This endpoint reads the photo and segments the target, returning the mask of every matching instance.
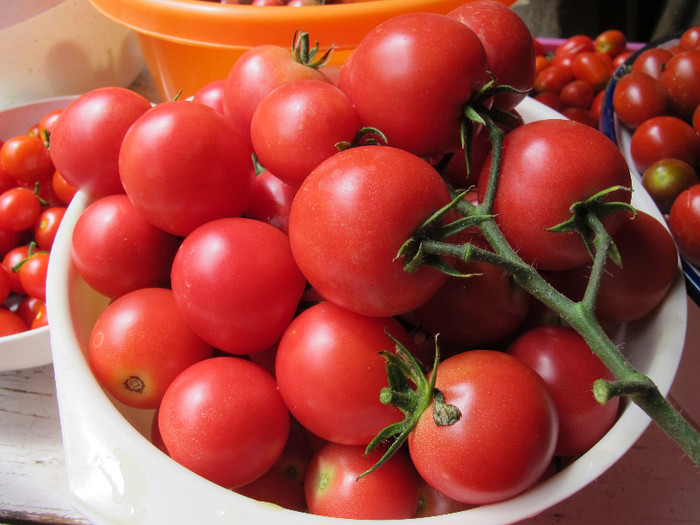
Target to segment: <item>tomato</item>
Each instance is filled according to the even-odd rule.
[[[613,376],[599,358],[595,355],[582,337],[571,328],[562,326],[543,326],[528,331],[516,338],[507,348],[507,352],[533,368],[544,380],[556,406],[559,423],[559,430],[555,452],[556,456],[577,456],[587,451],[601,439],[613,425],[617,416],[619,404],[619,397],[615,397],[605,404],[599,403],[593,396],[593,382],[600,378],[615,380]]]
[[[0,161],[3,170],[19,180],[33,183],[48,177],[53,173],[53,166],[49,152],[44,143],[38,136],[21,135],[9,139],[3,143],[0,149]]]
[[[260,101],[274,89],[288,82],[305,79],[329,81],[325,74],[318,68],[308,64],[292,50],[273,45],[261,45],[252,48],[244,53],[234,64],[228,74],[225,82],[223,100],[224,114],[234,128],[250,145],[250,126],[253,114]],[[295,40],[294,47],[300,40]]]
[[[570,37],[566,38],[564,42],[558,45],[555,51],[555,56],[560,56],[577,54],[583,52],[591,52],[595,51],[595,41],[590,37],[583,34],[577,34]]]
[[[576,79],[564,85],[559,94],[561,101],[568,106],[584,109],[589,109],[595,96],[595,92],[591,84],[583,80]]]
[[[386,426],[401,421],[403,415],[394,407],[380,402],[379,394],[381,389],[389,386],[382,351],[390,351],[395,347],[388,334],[402,342],[408,348],[415,348],[407,331],[393,318],[370,317],[348,311],[331,303],[322,302],[307,309],[294,319],[282,337],[278,346],[275,369],[280,392],[292,414],[307,429],[323,439],[343,444],[366,445]]]
[[[28,327],[17,314],[4,307],[0,307],[0,337],[4,337],[6,336],[24,332],[28,330]]]
[[[325,298],[352,311],[374,316],[393,316],[413,310],[430,297],[446,279],[445,273],[424,265],[413,272],[404,271],[404,257],[397,258],[397,253],[404,243],[427,218],[450,201],[447,188],[437,171],[422,159],[406,151],[386,146],[365,146],[348,149],[331,157],[310,174],[299,189],[292,205],[289,230],[290,241],[295,260],[311,285]]]
[[[666,95],[660,83],[655,79],[645,73],[632,71],[620,78],[614,89],[612,101],[615,113],[622,124],[631,128],[635,128],[650,118],[664,114],[667,108]]]
[[[208,83],[200,88],[193,96],[193,101],[201,103],[214,109],[219,113],[223,115],[224,114],[223,101],[226,79],[222,78]]]
[[[226,488],[236,488],[252,482],[271,468],[282,454],[289,434],[289,414],[279,394],[273,377],[257,365],[241,358],[227,356],[206,359],[192,365],[178,375],[166,391],[158,412],[158,427],[164,444],[171,458],[195,473]]]
[[[598,122],[595,118],[590,110],[574,106],[570,106],[566,107],[562,110],[562,114],[569,119],[586,125],[597,130]]]
[[[54,193],[62,204],[66,206],[70,203],[72,199],[77,192],[77,188],[69,184],[61,174],[56,170],[53,175],[51,183]]]
[[[668,100],[668,105],[673,112],[686,121],[690,123],[694,111],[700,103],[700,49],[688,49],[676,54],[667,61],[661,74],[660,81]]]
[[[631,178],[626,161],[617,146],[600,132],[586,125],[574,121],[551,119],[524,124],[507,134],[504,140],[501,174],[495,195],[494,208],[496,219],[505,237],[524,260],[540,269],[561,269],[574,267],[586,262],[591,257],[578,232],[558,233],[546,230],[569,219],[571,215],[570,206],[614,186],[631,187]],[[613,213],[603,218],[603,223],[611,233],[625,220],[625,214]],[[486,160],[479,182],[479,194],[483,197],[489,177],[490,160]],[[630,192],[615,191],[607,197],[616,201],[630,202]]]
[[[539,102],[557,111],[561,112],[565,107],[558,94],[553,93],[548,91],[546,91],[535,94],[533,98]]]
[[[626,50],[627,44],[627,39],[625,34],[621,31],[617,29],[611,29],[602,32],[595,37],[594,42],[594,46],[596,51],[604,53],[613,58]]]
[[[212,356],[214,349],[194,334],[182,317],[175,304],[171,290],[162,288],[142,288],[124,295],[110,303],[97,319],[90,334],[88,357],[91,369],[101,386],[122,403],[137,408],[157,408],[167,388],[179,373],[195,363]]]
[[[642,184],[650,195],[661,212],[665,214],[669,213],[672,203],[681,192],[693,185],[700,183],[700,179],[694,169],[688,163],[678,159],[666,158],[655,162],[645,170],[642,176]]]
[[[32,330],[46,326],[48,326],[48,318],[46,309],[46,305],[44,302],[40,307],[35,317],[32,321],[30,325],[30,329]]]
[[[649,119],[640,124],[631,136],[630,143],[630,153],[634,166],[642,175],[650,165],[659,160],[666,158],[675,158],[685,161],[695,169],[700,169],[700,138],[690,124],[676,117],[670,116],[658,116]]]
[[[633,54],[633,51],[626,51],[619,54],[613,59],[612,64],[613,70],[616,71],[628,61]]]
[[[441,515],[466,510],[473,507],[473,505],[466,504],[455,500],[445,495],[428,484],[421,478],[419,482],[419,504],[416,516],[417,518]]]
[[[245,216],[266,222],[288,234],[289,228],[289,215],[294,197],[298,188],[281,180],[267,169],[256,176],[252,194]]]
[[[30,244],[23,244],[10,249],[3,258],[2,264],[9,273],[11,278],[11,290],[19,294],[26,295],[26,292],[21,283],[19,273],[19,266],[21,262],[28,258],[30,254]]]
[[[669,50],[664,48],[652,48],[642,51],[636,58],[632,65],[631,71],[634,72],[644,73],[658,80],[660,79],[661,73],[664,70],[666,62],[673,56]]]
[[[84,191],[90,197],[97,198],[111,194],[124,192],[120,179],[118,163],[119,151],[125,134],[134,121],[152,106],[142,95],[128,89],[115,87],[93,89],[80,96],[65,108],[55,126],[50,139],[50,153],[55,167],[68,182],[72,186]]]
[[[698,105],[693,114],[692,123],[694,129],[695,129],[696,133],[700,134],[700,105]]]
[[[34,238],[40,249],[50,251],[57,232],[67,208],[60,206],[55,206],[44,209],[40,215],[34,226]]]
[[[12,283],[10,274],[8,270],[2,265],[0,265],[0,304],[4,303],[10,295],[12,290],[11,285]],[[28,321],[24,317],[23,320]]]
[[[22,263],[19,269],[19,275],[21,284],[23,289],[27,295],[41,299],[42,301],[46,301],[46,279],[49,262],[49,252],[44,250],[31,253],[29,257]]]
[[[540,93],[545,92],[550,92],[558,95],[564,87],[566,85],[574,79],[572,72],[567,68],[556,65],[552,65],[539,72],[534,80],[534,84],[533,84],[535,91]]]
[[[74,228],[71,244],[71,257],[78,273],[94,290],[110,298],[115,298],[140,288],[151,287],[169,287],[171,266],[180,242],[178,238],[154,227],[141,216],[125,194],[105,196],[91,203],[79,217]]]
[[[171,270],[172,287],[176,302],[193,329],[206,341],[223,351],[235,354],[248,354],[260,352],[270,347],[279,339],[294,315],[305,288],[305,280],[294,261],[287,236],[275,227],[257,220],[245,218],[224,218],[204,224],[185,238],[175,257]]]
[[[18,304],[15,313],[17,313],[29,327],[35,319],[40,313],[46,302],[36,297],[24,296]],[[0,273],[4,273],[7,271],[0,270]]]
[[[408,438],[409,451],[414,464],[421,475],[431,486],[457,501],[474,504],[484,504],[504,500],[519,494],[537,482],[552,460],[559,427],[555,405],[543,380],[528,366],[511,355],[491,350],[471,350],[453,356],[441,362],[437,368],[436,388],[444,395],[445,402],[457,407],[461,413],[460,420],[450,425],[438,426],[433,419],[433,402],[425,410]]]
[[[219,218],[239,216],[245,211],[252,191],[254,172],[249,150],[241,136],[235,132],[223,116],[210,107],[191,101],[175,101],[160,104],[147,112],[133,124],[125,135],[119,157],[121,179],[127,194],[138,211],[153,225],[175,235],[184,236],[206,222]]]
[[[381,457],[381,449],[376,449],[369,455],[364,454],[364,447],[329,443],[317,452],[310,463],[305,486],[309,512],[313,514],[338,518],[371,520],[378,519],[406,519],[414,517],[418,504],[419,478],[406,454],[402,451],[393,456],[377,470],[357,480],[358,476],[369,469]]]
[[[368,33],[353,52],[351,59],[344,63],[339,74],[338,85],[348,96],[356,108],[363,125],[377,128],[385,134],[389,145],[406,150],[419,156],[434,156],[458,150],[461,146],[460,131],[464,106],[487,81],[487,55],[477,35],[463,23],[449,16],[431,13],[410,13],[389,19]]]
[[[700,266],[700,185],[694,185],[681,193],[674,202],[671,208],[669,216],[669,226],[681,253],[688,261],[697,266]]]
[[[254,150],[260,163],[283,181],[294,186],[299,186],[310,172],[319,164],[338,151],[336,144],[344,142],[351,144],[362,125],[350,100],[339,88],[328,82],[317,80],[303,80],[289,83],[277,88],[260,101],[252,117],[250,133]]]
[[[591,85],[596,92],[605,88],[612,75],[612,66],[609,64],[598,55],[593,52],[580,52],[573,57],[571,67],[574,77],[585,81]]]
[[[46,141],[48,140],[59,118],[63,111],[63,108],[59,108],[50,111],[43,115],[38,124],[39,134],[39,138]]]
[[[500,2],[487,0],[476,2],[468,2],[448,13],[449,16],[461,21],[479,37],[486,53],[488,69],[495,77],[499,84],[508,85],[518,90],[525,92],[532,88],[535,75],[535,48],[532,36],[526,24],[511,8]],[[524,93],[498,94],[494,99],[494,105],[505,110],[513,109],[524,97]]]
[[[613,239],[620,255],[622,267],[615,265],[611,260],[607,261],[596,303],[596,314],[599,319],[616,322],[630,322],[641,318],[650,313],[665,297],[678,273],[678,254],[672,238],[667,228],[652,216],[640,210],[635,218],[626,220],[615,233]],[[588,265],[564,272],[552,272],[549,277],[556,287],[574,300],[580,300],[583,296],[589,273]]]
[[[694,26],[689,28],[684,31],[679,39],[678,44],[682,47],[686,49],[695,48],[700,48],[700,26]]]
[[[0,195],[0,229],[11,232],[20,232],[29,229],[35,224],[41,213],[41,204],[36,194],[32,191],[26,188],[20,187],[16,187],[6,191]]]

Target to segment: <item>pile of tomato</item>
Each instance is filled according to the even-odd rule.
[[[225,4],[242,5],[265,6],[292,6],[296,7],[307,6],[315,6],[354,2],[356,0],[202,0],[205,1]]]
[[[0,337],[10,335],[47,325],[46,306],[46,276],[50,251],[57,231],[66,209],[76,191],[55,169],[48,150],[48,137],[60,111],[52,111],[43,116],[40,122],[28,124],[27,133],[0,142],[0,260]]]
[[[71,254],[76,270],[94,290],[112,299],[93,326],[88,353],[91,369],[102,387],[124,405],[154,411],[152,442],[174,460],[212,482],[245,495],[296,510],[345,518],[392,519],[434,515],[514,497],[595,444],[616,421],[618,401],[599,404],[591,395],[593,380],[611,375],[576,331],[550,322],[557,316],[516,286],[505,270],[482,261],[460,263],[448,256],[432,259],[439,265],[451,264],[469,277],[453,277],[428,264],[405,271],[406,255],[397,255],[406,241],[453,198],[445,179],[466,190],[468,202],[484,198],[492,155],[483,125],[463,120],[465,104],[476,104],[489,114],[506,115],[502,168],[494,205],[501,229],[524,259],[575,297],[591,257],[578,234],[548,231],[569,217],[571,205],[610,187],[631,186],[629,170],[619,150],[596,129],[567,119],[522,123],[516,109],[535,79],[535,42],[521,20],[500,2],[478,0],[445,15],[418,13],[393,18],[369,33],[338,72],[324,71],[324,54],[269,45],[253,48],[237,61],[226,78],[205,87],[190,100],[167,101],[153,106],[140,95],[126,89],[104,88],[85,93],[63,111],[51,134],[50,157],[65,179],[92,198],[73,231]],[[626,210],[605,216],[625,265],[610,265],[597,313],[610,324],[642,318],[662,300],[676,274],[676,249],[666,228],[642,211],[633,221]],[[390,443],[381,443],[366,456],[366,445],[385,428],[402,422],[405,409],[416,414],[406,445],[366,476]],[[410,386],[427,386],[434,376],[439,395],[422,400],[424,411],[415,411]],[[473,226],[458,234],[458,239],[488,254],[489,245]],[[379,398],[391,382],[407,388],[393,394],[398,406]],[[447,422],[436,424],[431,407],[449,404]],[[609,197],[629,203],[630,192],[616,189]],[[465,151],[461,139],[466,126],[475,144]],[[516,90],[487,91],[495,80]],[[387,370],[411,370],[404,380]],[[416,242],[403,248],[420,253]]]
[[[533,97],[570,118],[594,127],[598,125],[605,89],[616,69],[632,54],[625,33],[616,29],[609,29],[593,37],[583,34],[577,34],[566,39],[553,50],[548,49],[536,38],[536,75],[533,86]]]
[[[630,133],[630,156],[634,167],[642,177],[642,183],[663,213],[667,215],[669,226],[683,255],[695,265],[700,265],[700,179],[698,175],[700,168],[700,26],[686,29],[677,40],[670,41],[668,45],[646,49],[638,55],[628,70],[615,85],[612,101],[617,119]]]

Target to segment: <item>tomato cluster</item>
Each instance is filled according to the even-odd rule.
[[[631,54],[625,34],[616,28],[601,32],[594,38],[583,34],[579,34],[569,37],[553,50],[549,50],[540,42],[536,40],[537,57],[536,62],[536,77],[534,83],[534,98],[560,112],[569,118],[597,127],[605,88],[614,72]]]
[[[66,209],[76,191],[54,168],[47,145],[47,141],[61,110],[48,112],[38,123],[28,123],[26,134],[15,136],[0,142],[0,257],[2,261],[0,268],[0,336],[15,334],[47,325],[45,302],[46,298],[46,276],[50,251],[57,231]]]
[[[700,191],[698,174],[700,163],[700,25],[685,30],[677,41],[664,47],[652,47],[642,51],[614,87],[612,102],[619,123],[630,131],[630,156],[634,167],[642,177],[642,183],[652,197],[662,213],[668,215],[668,223],[683,255],[693,264],[700,265],[700,204],[697,197]]]
[[[346,3],[351,3],[356,0],[202,0],[206,1],[224,4],[241,5],[266,6],[292,6],[296,7],[305,6],[315,6],[335,4]]]
[[[494,201],[500,228],[521,256],[554,282],[566,272],[585,272],[590,258],[586,244],[576,232],[554,233],[548,229],[568,219],[572,205],[613,187],[596,205],[629,201],[630,172],[619,150],[598,131],[569,119],[522,123],[516,110],[535,78],[535,42],[521,20],[502,3],[483,0],[469,3],[447,15],[417,13],[395,17],[368,34],[338,72],[325,71],[323,57],[269,45],[255,47],[234,64],[226,78],[204,87],[189,101],[169,101],[150,107],[140,95],[118,88],[102,88],[79,97],[62,114],[51,136],[51,156],[66,178],[93,198],[72,233],[72,257],[77,271],[89,285],[112,300],[92,328],[87,357],[97,380],[116,400],[133,407],[154,410],[152,441],[173,459],[212,482],[248,496],[316,514],[363,519],[393,519],[432,515],[511,498],[549,473],[555,458],[572,459],[594,445],[615,422],[619,402],[598,404],[590,394],[594,380],[611,375],[573,328],[542,325],[539,303],[524,293],[501,267],[482,261],[459,262],[454,255],[425,256],[432,264],[405,269],[423,248],[413,235],[438,231],[458,212],[438,213],[455,198],[445,180],[471,190],[461,205],[489,198],[490,165],[495,159],[483,124],[464,119],[466,105],[505,119],[502,167]],[[632,222],[621,210],[603,217],[625,261],[597,307],[613,323],[641,317],[661,301],[675,273],[675,246],[659,221],[642,214]],[[365,447],[386,429],[401,424],[407,406],[421,406],[405,446],[369,474],[390,443],[381,443],[367,455]],[[466,227],[454,237],[488,258],[491,246],[474,227]],[[652,267],[644,298],[629,285]],[[635,249],[658,243],[658,259],[635,257]],[[442,269],[452,267],[470,277],[448,276]],[[415,402],[411,385],[430,395]],[[494,79],[516,88],[491,90]],[[463,148],[462,133],[473,138],[473,148]],[[439,332],[441,354],[433,340]]]

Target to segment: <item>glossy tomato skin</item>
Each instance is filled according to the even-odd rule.
[[[4,307],[0,307],[0,337],[11,335],[24,332],[28,330],[28,326],[24,322],[17,314]]]
[[[66,211],[65,206],[53,206],[44,209],[38,219],[34,226],[34,237],[39,247],[44,250],[50,250],[61,222]]]
[[[181,239],[155,227],[144,219],[125,194],[105,196],[91,203],[77,220],[71,242],[71,257],[78,273],[94,290],[110,298],[115,298],[140,288],[149,287],[169,287],[171,266]]]
[[[613,425],[617,416],[620,398],[615,397],[605,404],[600,403],[592,396],[593,382],[600,378],[614,381],[614,377],[581,337],[573,329],[562,326],[543,326],[528,331],[516,338],[507,348],[507,352],[530,366],[543,378],[555,402],[559,421],[559,432],[554,455],[566,457],[577,456],[587,451],[601,439]]]
[[[27,295],[41,299],[42,301],[46,301],[46,279],[49,262],[49,252],[41,250],[34,253],[25,261],[22,264],[19,270],[19,275],[22,286]]]
[[[633,63],[631,68],[632,72],[641,72],[646,74],[657,80],[659,80],[666,63],[673,55],[668,49],[662,48],[651,48],[640,53]]]
[[[700,49],[687,49],[676,54],[666,62],[660,80],[667,97],[669,106],[675,113],[687,122],[691,122],[693,112],[700,103],[700,65]]]
[[[381,389],[389,386],[382,351],[393,351],[394,344],[387,334],[393,336],[415,352],[415,346],[406,330],[393,318],[370,317],[348,311],[329,302],[323,302],[309,308],[297,316],[285,332],[278,346],[275,367],[280,392],[295,418],[310,431],[326,440],[344,444],[367,445],[384,427],[402,420],[402,414],[395,407],[381,403],[379,397]]]
[[[634,132],[630,140],[630,153],[635,167],[642,175],[652,163],[665,158],[676,158],[684,161],[691,165],[696,170],[700,169],[700,138],[691,125],[677,117],[665,115],[651,118],[640,124]]]
[[[616,114],[621,123],[631,128],[635,128],[647,119],[664,114],[667,108],[665,93],[659,82],[645,73],[633,71],[621,77],[613,91],[613,106]]]
[[[139,408],[157,408],[167,388],[177,375],[191,365],[212,356],[213,348],[201,340],[184,321],[175,304],[171,291],[163,288],[142,288],[123,296],[113,302],[101,313],[91,331],[88,354],[91,369],[100,384],[119,401],[129,406]]]
[[[217,111],[206,105],[191,101],[171,101],[155,106],[136,121],[125,135],[119,157],[121,179],[127,194],[141,214],[153,225],[171,234],[184,236],[206,222],[220,218],[240,216],[247,207],[254,181],[254,172],[250,150],[243,140]]]
[[[261,173],[256,175],[252,194],[244,216],[266,222],[278,228],[287,235],[289,231],[289,215],[294,197],[298,188],[281,180],[267,169]]]
[[[323,163],[307,177],[294,198],[290,215],[290,242],[297,264],[310,283],[323,297],[352,311],[373,316],[392,316],[411,311],[433,295],[446,278],[440,271],[424,266],[412,273],[404,272],[402,258],[396,258],[399,249],[423,222],[449,201],[447,188],[437,171],[422,159],[403,150],[386,146],[366,146],[348,149],[335,155]]]
[[[233,217],[209,222],[198,228],[184,239],[174,259],[171,274],[172,287],[176,302],[193,329],[205,340],[222,351],[238,355],[262,352],[277,341],[293,317],[304,290],[305,280],[295,262],[290,249],[288,237],[277,228],[256,219]]]
[[[682,192],[676,199],[671,208],[669,216],[669,226],[680,251],[687,260],[696,266],[700,266],[700,185],[695,185]]]
[[[503,3],[490,0],[477,2],[468,2],[448,13],[448,15],[464,23],[478,36],[486,52],[488,69],[493,74],[499,84],[508,85],[520,91],[526,92],[532,88],[535,75],[535,48],[532,36],[527,26],[515,12]],[[497,94],[493,104],[505,110],[512,109],[525,97],[524,93]]]
[[[445,402],[456,406],[461,412],[461,419],[452,425],[438,426],[433,419],[431,402],[408,439],[409,451],[414,464],[423,478],[436,489],[455,500],[472,504],[484,504],[505,500],[522,492],[538,481],[552,460],[559,428],[555,404],[543,380],[534,370],[511,355],[491,350],[470,350],[448,358],[438,365],[436,387],[444,396]]]
[[[19,135],[9,139],[0,145],[0,165],[2,169],[18,180],[33,183],[49,177],[53,171],[53,164],[47,147],[39,137],[28,135]]]
[[[50,140],[51,157],[56,168],[69,183],[94,198],[124,192],[119,173],[118,161],[120,148],[125,134],[133,122],[151,107],[150,102],[141,95],[125,88],[108,87],[95,89],[84,94],[70,104],[62,113],[55,125]]]
[[[600,132],[584,124],[566,120],[552,119],[528,123],[513,130],[505,136],[501,172],[495,197],[494,208],[496,219],[506,238],[525,261],[543,270],[555,270],[575,267],[586,262],[590,256],[578,232],[557,233],[546,230],[570,219],[570,205],[588,198],[603,190],[614,186],[631,187],[631,178],[627,164],[618,147]],[[613,233],[626,217],[621,212],[605,216],[602,223]],[[483,198],[488,180],[491,161],[486,159],[479,182],[479,195]],[[630,202],[630,192],[616,191],[609,196],[610,200]]]
[[[368,456],[364,454],[364,447],[328,443],[317,452],[310,463],[306,481],[306,493],[309,510],[312,514],[350,519],[406,519],[414,517],[418,506],[418,496],[419,478],[405,453],[402,449],[377,470],[357,480],[358,476],[372,467],[381,456],[383,448],[376,449]]]
[[[700,179],[694,169],[686,162],[679,159],[671,158],[666,158],[654,162],[642,175],[642,184],[663,214],[668,214],[673,202],[682,191],[695,184],[700,183]]]
[[[174,460],[199,475],[226,488],[235,488],[253,482],[273,466],[283,452],[289,433],[289,414],[278,392],[274,378],[256,364],[240,358],[224,356],[206,359],[191,366],[178,375],[167,390],[158,411],[158,428],[165,447]]]
[[[351,59],[344,63],[339,74],[338,84],[355,105],[363,125],[377,128],[385,134],[389,145],[409,151],[419,156],[434,156],[457,150],[460,146],[460,124],[465,103],[487,82],[487,60],[484,48],[476,34],[464,24],[449,16],[430,13],[411,13],[395,17],[381,24],[367,35],[353,52]]]

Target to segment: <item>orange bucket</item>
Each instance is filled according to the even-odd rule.
[[[233,5],[197,0],[90,0],[93,5],[107,17],[135,31],[146,64],[163,99],[173,99],[181,90],[183,97],[190,96],[206,83],[226,77],[234,62],[247,50],[260,44],[272,44],[290,47],[296,30],[303,29],[308,32],[312,45],[317,41],[323,50],[333,45],[335,49],[331,63],[341,64],[368,32],[382,22],[394,16],[410,12],[427,12],[446,13],[470,0],[366,0],[349,3],[302,7]]]

